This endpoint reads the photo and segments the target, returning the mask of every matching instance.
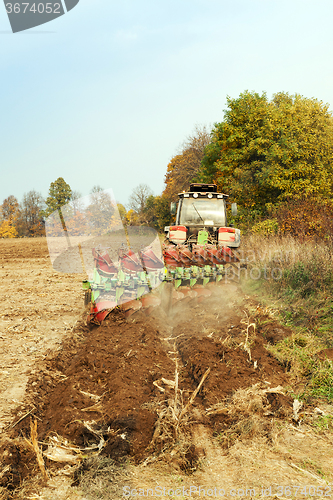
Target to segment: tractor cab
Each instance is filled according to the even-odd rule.
[[[179,193],[179,200],[176,220],[176,224],[181,224],[190,227],[217,227],[226,225],[226,200],[228,196],[217,192],[217,186],[214,184],[190,184],[190,192]]]
[[[228,246],[239,246],[240,236],[240,231],[228,226],[227,219],[227,201],[228,195],[222,193],[218,193],[216,184],[206,184],[192,183],[188,192],[183,192],[178,194],[179,197],[178,208],[176,203],[171,204],[171,213],[176,216],[176,222],[174,226],[169,226],[165,227],[166,238],[175,244],[188,243],[194,243],[205,244],[209,242],[214,243],[224,243]],[[237,210],[237,205],[232,203],[232,214],[236,216]]]

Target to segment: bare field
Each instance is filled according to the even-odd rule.
[[[4,428],[10,421],[11,412],[23,399],[27,380],[32,370],[37,369],[39,363],[45,356],[48,350],[56,351],[62,341],[70,332],[83,311],[81,281],[86,276],[76,274],[72,275],[55,272],[51,265],[45,238],[1,239],[0,242],[0,268],[1,290],[0,329],[0,347],[1,351],[0,368],[0,429]]]
[[[147,496],[148,489],[158,488],[150,498],[167,497],[180,498],[208,496],[229,496],[241,498],[276,494],[283,498],[291,496],[287,487],[300,498],[329,495],[333,471],[332,434],[322,429],[318,435],[310,424],[321,416],[313,405],[303,407],[296,419],[290,392],[307,380],[292,380],[288,368],[280,364],[266,348],[293,333],[275,320],[274,311],[260,307],[255,298],[244,295],[238,286],[212,287],[212,295],[200,303],[193,301],[175,304],[170,319],[158,308],[147,318],[141,311],[127,319],[116,310],[101,327],[88,328],[85,324],[81,282],[85,275],[55,273],[50,263],[45,239],[0,240],[0,271],[3,291],[0,318],[0,498],[53,500],[87,499],[121,499],[124,492],[136,490],[138,496]],[[23,438],[31,439],[30,419],[37,422],[39,448],[43,450],[48,482],[44,487],[36,453]],[[321,406],[322,411],[331,414],[333,408]],[[59,460],[60,449],[68,455]],[[303,489],[311,485],[316,489]]]

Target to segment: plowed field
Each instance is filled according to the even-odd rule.
[[[226,497],[260,496],[261,488],[272,488],[272,496],[280,485],[311,485],[329,487],[333,464],[330,434],[319,436],[293,415],[292,389],[296,392],[296,381],[290,379],[288,367],[282,366],[268,349],[293,332],[278,323],[270,311],[261,307],[254,298],[245,296],[238,285],[211,287],[212,295],[201,302],[175,303],[170,317],[157,307],[149,317],[139,312],[126,319],[121,311],[114,311],[101,327],[86,325],[81,281],[85,276],[56,273],[50,265],[45,239],[0,240],[0,268],[2,283],[2,300],[0,318],[1,357],[0,362],[0,423],[2,431],[0,445],[0,498],[70,499],[75,498],[122,498],[123,492],[134,491],[145,497],[148,488],[173,488],[174,497],[201,496],[198,487],[224,489]],[[42,468],[37,459],[36,447],[42,453],[49,484],[42,486]],[[36,421],[39,442],[34,449],[27,441],[33,442],[31,426]],[[315,413],[314,407],[303,407],[302,411],[310,415]],[[247,488],[256,489],[247,495],[241,492]],[[298,379],[299,387],[306,382]]]

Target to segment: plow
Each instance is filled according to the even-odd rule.
[[[131,248],[129,230],[125,228],[127,244],[118,249],[116,257],[112,247],[98,245],[91,250],[94,264],[92,278],[83,282],[85,293],[85,305],[89,307],[88,323],[101,324],[115,307],[122,309],[128,317],[140,309],[148,315],[157,307],[161,305],[169,314],[173,304],[180,301],[191,301],[199,302],[212,293],[209,284],[219,284],[239,279],[239,259],[237,252],[240,242],[240,230],[227,225],[227,201],[228,195],[217,192],[217,186],[213,184],[191,184],[189,191],[180,193],[178,203],[171,203],[170,212],[175,218],[175,224],[165,227],[165,240],[161,250],[158,245],[143,245],[136,252]],[[232,215],[237,213],[237,204],[231,204]]]

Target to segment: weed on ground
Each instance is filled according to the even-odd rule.
[[[332,334],[333,324],[333,248],[331,244],[307,241],[302,243],[294,238],[288,237],[265,237],[252,235],[245,239],[244,259],[246,264],[243,269],[243,287],[245,291],[255,293],[275,310],[279,319],[286,325],[292,327],[294,332],[291,336],[268,348],[273,355],[285,366],[292,376],[296,384],[305,377],[307,382],[294,392],[295,396],[308,400],[321,399],[330,403],[333,399],[333,338]]]

